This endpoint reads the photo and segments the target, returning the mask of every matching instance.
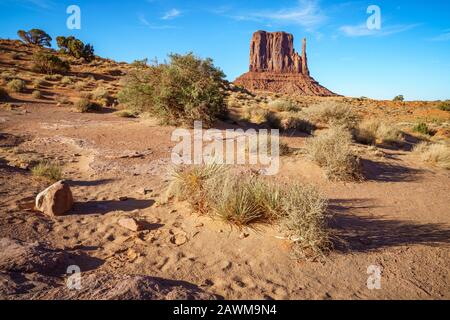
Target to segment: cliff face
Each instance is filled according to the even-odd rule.
[[[294,48],[294,35],[283,32],[274,32],[258,31],[253,34],[250,46],[250,61],[249,72],[241,76],[234,83],[251,91],[265,91],[288,94],[311,95],[330,96],[335,94],[322,86],[310,76],[308,65],[306,50],[306,39],[303,38],[302,53],[298,54]]]

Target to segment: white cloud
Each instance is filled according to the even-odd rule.
[[[315,28],[322,24],[327,18],[323,11],[316,0],[299,0],[297,6],[292,8],[285,8],[273,11],[267,10],[245,13],[233,16],[234,19],[239,20],[245,20],[256,21],[265,23],[269,23],[289,25],[298,25],[310,30]]]
[[[385,26],[387,27],[382,26],[380,30],[375,30],[377,29],[370,30],[365,23],[357,25],[348,25],[340,27],[338,30],[346,36],[351,37],[377,36],[380,37],[405,32],[410,30],[418,26],[418,24],[399,25]]]
[[[442,42],[443,41],[450,41],[450,29],[446,29],[448,30],[444,30],[441,34],[430,39],[432,41]]]
[[[180,11],[176,9],[172,9],[165,13],[165,15],[160,19],[166,20],[170,20],[175,18],[181,15],[181,11]]]
[[[174,26],[166,25],[161,25],[153,24],[149,21],[147,19],[143,14],[138,14],[138,18],[141,24],[151,29],[160,29],[158,30],[167,29],[172,29],[176,28]]]

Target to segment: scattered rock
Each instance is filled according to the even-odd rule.
[[[170,238],[170,242],[175,245],[180,246],[184,245],[188,240],[186,233],[182,232],[184,233],[178,233],[174,235]]]
[[[118,222],[119,225],[125,228],[136,232],[144,230],[145,228],[143,223],[133,218],[121,218]]]
[[[72,193],[68,184],[67,185],[64,181],[60,181],[41,192],[36,198],[35,206],[37,210],[49,216],[60,216],[64,215],[72,208],[73,204],[73,198]]]
[[[243,232],[242,232],[239,236],[240,239],[244,239],[250,236],[248,235],[250,234]]]

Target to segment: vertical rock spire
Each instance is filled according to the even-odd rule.
[[[307,61],[306,44],[306,38],[303,39],[302,52],[302,74],[307,75],[309,76],[310,74],[308,67]]]

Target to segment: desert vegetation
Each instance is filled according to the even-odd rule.
[[[72,36],[67,37],[59,36],[56,39],[58,47],[60,48],[60,52],[74,57],[75,58],[79,59],[81,58],[88,62],[95,60],[94,50],[93,46],[89,44],[85,44],[80,40]]]
[[[422,161],[433,165],[447,169],[450,169],[450,143],[437,143],[423,142],[414,147],[413,153],[417,155]]]
[[[369,119],[370,120],[365,120],[359,123],[357,127],[354,131],[354,136],[356,141],[365,144],[372,145],[381,144],[394,145],[398,145],[402,143],[403,137],[403,133],[393,125],[385,122],[381,122],[377,120]]]
[[[181,201],[188,201],[192,208],[199,213],[208,215],[215,219],[219,219],[239,228],[250,227],[255,224],[262,223],[277,223],[284,237],[293,242],[293,252],[296,258],[310,258],[315,259],[324,255],[331,247],[330,233],[327,226],[327,203],[323,196],[313,186],[296,183],[280,185],[270,181],[257,175],[247,175],[243,176],[229,171],[225,166],[212,164],[203,166],[179,167],[173,168],[171,176],[171,182],[166,194],[167,198],[174,197]]]
[[[180,124],[192,126],[194,120],[202,120],[204,125],[209,126],[217,119],[225,114],[226,110],[224,101],[223,82],[224,75],[222,71],[216,68],[210,59],[201,60],[191,53],[186,55],[171,54],[168,63],[152,65],[145,69],[133,69],[126,78],[124,88],[119,94],[119,102],[125,105],[130,109],[137,112],[148,112],[159,118],[163,122],[169,124]]]
[[[20,30],[17,32],[18,36],[26,43],[43,47],[51,47],[51,43],[52,39],[46,32],[40,29],[32,29],[28,31]]]
[[[47,179],[50,181],[54,182],[58,181],[62,179],[62,170],[61,166],[53,162],[47,161],[42,161],[32,168],[31,171],[32,174],[37,177],[42,177]]]
[[[66,61],[64,61],[57,56],[53,54],[41,52],[39,52],[33,55],[33,69],[35,72],[44,73],[49,75],[60,74],[64,74],[70,71],[70,64]]]

